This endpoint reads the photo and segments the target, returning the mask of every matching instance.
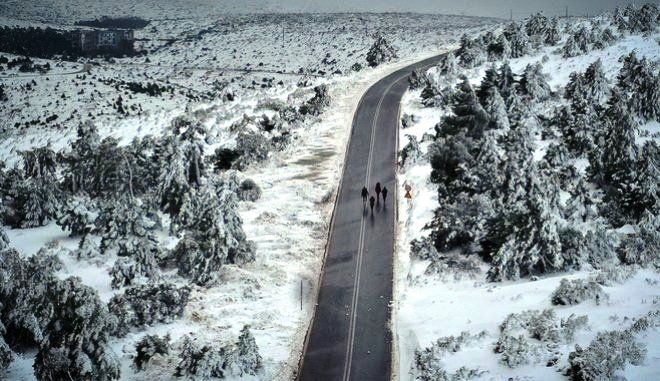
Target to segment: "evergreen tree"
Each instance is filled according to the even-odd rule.
[[[437,66],[438,72],[449,79],[456,75],[460,73],[460,68],[457,60],[453,52],[447,52],[441,59]]]
[[[558,19],[555,17],[553,17],[547,30],[546,30],[544,42],[546,45],[553,46],[557,45],[561,39],[558,24]]]
[[[483,104],[485,110],[490,116],[489,128],[503,130],[507,130],[510,125],[508,117],[506,105],[497,88],[494,86],[489,88]]]
[[[646,142],[643,147],[641,153],[638,157],[636,168],[636,176],[633,196],[635,200],[635,206],[633,214],[637,216],[642,216],[646,211],[657,215],[660,210],[660,194],[658,190],[660,182],[660,169],[659,165],[660,157],[660,151],[656,142],[651,140]]]
[[[558,233],[559,221],[558,183],[551,177],[532,169],[530,173],[529,184],[530,190],[525,201],[525,209],[512,219],[510,232],[502,245],[497,251],[489,253],[493,261],[487,277],[492,281],[499,281],[505,279],[516,279],[536,274],[541,274],[560,270],[564,265],[560,238]]]
[[[529,52],[529,43],[527,34],[524,31],[521,25],[515,22],[511,22],[508,26],[506,26],[503,32],[504,35],[510,44],[511,50],[511,58],[519,58],[523,56]]]
[[[253,242],[247,240],[242,227],[242,221],[237,212],[237,201],[235,192],[225,187],[217,187],[209,182],[198,191],[191,194],[190,202],[184,205],[182,212],[186,218],[182,224],[188,232],[175,249],[175,255],[177,259],[179,271],[182,275],[189,277],[202,286],[213,280],[216,273],[223,265],[229,263],[242,264],[254,260],[255,252],[255,247]]]
[[[466,68],[472,68],[480,65],[486,61],[486,55],[483,47],[478,39],[472,39],[464,33],[460,39],[459,46],[457,53],[458,58],[462,66]]]
[[[486,69],[484,77],[483,77],[479,87],[476,91],[478,97],[481,104],[485,107],[485,103],[490,87],[498,87],[498,73],[496,67],[492,65]]]
[[[189,177],[187,172],[188,166],[187,167],[184,151],[181,146],[174,141],[171,141],[165,145],[169,148],[164,152],[163,162],[163,166],[160,172],[156,194],[160,204],[161,209],[172,217],[177,216],[181,208],[185,196],[191,186],[188,181]]]
[[[75,193],[82,191],[90,191],[92,186],[92,175],[95,169],[94,168],[95,157],[101,140],[98,134],[96,127],[90,123],[86,123],[79,126],[77,130],[77,139],[71,143],[71,150],[61,155],[60,160],[64,163],[63,170],[65,188]]]
[[[425,72],[415,69],[411,74],[408,80],[410,89],[413,90],[417,89],[422,88],[422,89],[429,85],[430,80]]]
[[[565,209],[567,218],[577,221],[586,222],[598,216],[598,211],[596,206],[596,202],[589,191],[588,184],[584,179],[580,179],[575,188],[571,193],[571,197],[568,201],[567,205]]]
[[[70,230],[70,237],[79,236],[83,236],[89,233],[93,229],[95,216],[90,207],[91,201],[83,197],[73,197],[67,202],[58,214],[57,223],[63,230]]]
[[[538,63],[534,65],[531,64],[527,65],[519,82],[519,91],[523,94],[535,100],[542,101],[546,99],[550,96],[550,87],[546,81],[545,76],[542,71],[542,65]]]
[[[499,70],[497,82],[498,89],[502,97],[507,101],[512,94],[516,93],[515,87],[516,83],[514,75],[508,62],[502,64]]]
[[[441,133],[446,134],[455,134],[464,130],[469,137],[480,137],[486,128],[490,119],[488,115],[479,102],[476,95],[467,78],[463,78],[463,81],[457,85],[453,100],[452,108],[453,114],[445,117],[442,124]]]
[[[256,375],[262,367],[262,358],[255,340],[247,325],[241,330],[236,347],[237,357],[236,368],[232,373],[235,375],[240,377],[246,375]]]
[[[600,148],[603,173],[603,179],[606,183],[611,184],[621,182],[630,179],[634,174],[635,163],[637,158],[637,146],[635,141],[638,125],[630,114],[628,108],[622,95],[618,92],[614,92],[608,103],[607,116],[605,123],[605,130],[603,146],[598,148]]]
[[[40,380],[48,381],[73,379],[78,380],[100,381],[118,379],[120,374],[119,363],[107,344],[111,330],[116,323],[93,289],[82,284],[80,278],[69,278],[62,281],[51,281],[46,288],[46,298],[52,301],[51,319],[44,329],[44,335],[34,363],[35,376]]]
[[[588,99],[598,104],[604,103],[609,95],[609,91],[608,81],[605,75],[602,63],[600,59],[598,59],[588,66],[585,72],[584,77],[585,93]]]
[[[397,50],[379,33],[374,36],[375,40],[373,44],[367,53],[366,58],[367,62],[371,67],[375,67],[383,63],[387,63],[394,59],[398,58],[397,54]]]
[[[136,354],[133,360],[136,369],[139,371],[143,370],[144,368],[154,356],[158,355],[162,356],[166,356],[169,352],[171,344],[170,343],[170,336],[168,335],[161,337],[157,335],[145,335],[135,346]]]
[[[506,36],[502,33],[493,39],[492,38],[487,46],[488,61],[492,61],[510,58],[511,56],[511,46]]]
[[[634,51],[627,56],[621,58],[623,64],[621,69],[617,78],[619,90],[622,90],[628,100],[630,110],[637,116],[646,120],[652,120],[660,117],[660,75],[655,64],[650,63],[646,58],[638,59]]]

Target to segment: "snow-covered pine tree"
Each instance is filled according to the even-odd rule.
[[[431,82],[426,73],[420,70],[416,69],[411,74],[408,80],[410,89],[413,90],[417,89],[424,88]]]
[[[542,65],[538,62],[536,65],[528,64],[525,69],[520,79],[518,88],[522,95],[530,97],[530,98],[538,101],[542,101],[546,99],[550,96],[550,87],[546,81],[545,76],[542,71]]]
[[[166,356],[169,352],[171,346],[169,333],[168,335],[161,337],[157,335],[145,335],[141,340],[136,343],[135,348],[136,354],[133,359],[133,363],[138,371],[142,371],[152,358],[157,355],[162,356]]]
[[[161,210],[168,214],[173,218],[177,216],[181,208],[184,199],[191,186],[188,181],[188,173],[189,166],[185,163],[187,162],[184,151],[181,145],[177,143],[175,139],[168,139],[162,148],[161,158],[162,164],[156,190],[156,197],[158,198]]]
[[[142,244],[141,238],[147,238],[155,241],[153,234],[153,230],[160,226],[160,221],[157,214],[146,205],[137,199],[127,200],[117,199],[119,200],[110,200],[104,205],[95,222],[96,228],[102,235],[101,246],[101,251],[104,252],[111,249],[118,248],[120,244],[125,245],[127,250],[131,251]]]
[[[228,263],[243,264],[254,260],[255,252],[254,242],[247,240],[242,227],[242,221],[237,212],[237,198],[234,191],[221,186],[217,187],[212,183],[208,183],[191,195],[190,202],[185,204],[182,213],[188,218],[181,223],[187,231],[185,236],[175,248],[175,253],[180,274],[189,277],[197,284],[204,285],[211,281],[222,266]]]
[[[600,59],[598,59],[588,66],[583,77],[584,80],[585,94],[591,101],[597,104],[602,104],[607,100],[610,91],[608,81],[605,75],[602,63]]]
[[[94,227],[95,213],[93,212],[92,201],[88,198],[84,196],[73,196],[70,200],[69,199],[58,213],[57,224],[64,230],[70,230],[70,237],[83,236],[89,233]]]
[[[498,74],[497,82],[497,86],[501,96],[503,97],[506,102],[508,99],[512,94],[516,93],[516,83],[514,75],[510,66],[507,61],[500,66]]]
[[[498,86],[498,74],[497,69],[494,64],[485,70],[485,73],[478,88],[475,92],[478,97],[481,104],[485,107],[486,98],[490,88]]]
[[[487,92],[483,105],[485,110],[490,116],[489,129],[496,129],[504,131],[508,130],[510,126],[506,105],[496,86],[491,86]]]
[[[430,82],[426,86],[422,91],[420,95],[421,103],[426,107],[440,107],[448,105],[453,97],[454,91],[451,87],[440,89],[436,83]]]
[[[660,11],[658,8],[657,4],[651,3],[647,3],[638,8],[634,7],[627,11],[628,17],[628,22],[626,25],[628,29],[631,33],[641,33],[652,32],[656,30],[660,24]]]
[[[543,174],[537,173],[533,170],[530,180],[530,191],[527,197],[525,211],[514,219],[511,232],[501,247],[495,252],[491,253],[492,261],[491,267],[488,272],[488,279],[492,281],[500,281],[504,279],[517,279],[528,276],[552,272],[562,269],[564,262],[558,230],[560,217],[557,193],[559,188],[555,180]]]
[[[477,97],[468,79],[464,77],[461,83],[456,86],[456,91],[453,98],[452,107],[453,114],[444,118],[439,133],[446,135],[454,135],[464,130],[468,136],[477,138],[481,136],[488,126],[490,118],[479,102]]]
[[[572,72],[569,76],[569,80],[564,89],[564,98],[570,101],[577,99],[582,98],[586,96],[585,81],[584,75],[578,72]]]
[[[637,116],[646,120],[652,120],[660,118],[660,73],[657,68],[657,65],[644,58],[638,59],[634,50],[629,55],[622,57],[620,60],[623,64],[618,75],[617,80],[618,87],[626,96],[628,100],[630,110]]]
[[[487,46],[488,61],[494,61],[503,59],[507,59],[511,57],[511,47],[509,42],[504,34],[500,33],[500,34],[490,40]]]
[[[449,78],[449,79],[458,74],[459,74],[460,70],[459,64],[457,59],[453,52],[448,52],[441,58],[437,66],[438,70],[440,74]]]
[[[504,28],[503,33],[507,40],[509,41],[511,50],[511,58],[519,58],[523,56],[528,53],[530,49],[529,44],[528,36],[523,29],[522,25],[515,22],[512,22]]]
[[[660,151],[657,142],[650,140],[645,143],[639,156],[638,156],[634,191],[633,195],[635,202],[635,206],[634,215],[641,216],[646,212],[658,215],[660,211],[660,192],[658,188],[660,187]]]
[[[60,380],[97,380],[101,381],[118,379],[120,375],[119,362],[107,344],[110,332],[114,329],[116,322],[108,312],[107,308],[100,300],[95,290],[83,284],[79,278],[72,277],[65,280],[54,280],[49,282],[46,291],[46,299],[52,301],[49,321],[44,330],[44,335],[34,363],[34,369],[36,378],[43,381]]]
[[[122,337],[127,334],[131,327],[138,327],[160,323],[169,323],[182,316],[189,299],[191,291],[189,287],[177,287],[173,284],[167,283],[144,285],[129,288],[122,294],[117,294],[109,301],[108,306],[110,312],[117,320],[117,324],[113,334]]]
[[[561,39],[561,37],[558,25],[558,19],[555,17],[553,17],[550,22],[548,29],[546,30],[544,42],[546,45],[553,46],[557,45]]]
[[[158,243],[153,236],[148,235],[144,237],[136,237],[132,238],[128,241],[120,242],[117,254],[118,258],[110,272],[112,278],[111,287],[116,289],[134,284],[142,279],[154,281],[158,279],[158,259],[160,255]]]
[[[56,218],[59,206],[61,202],[61,194],[53,177],[41,177],[29,178],[19,183],[15,183],[10,195],[12,199],[11,205],[14,211],[13,221],[15,226],[24,228],[42,226],[46,224],[49,220]]]
[[[236,362],[232,368],[232,374],[241,377],[247,375],[257,375],[262,367],[262,358],[259,353],[259,349],[256,343],[255,339],[250,330],[248,325],[245,325],[241,331],[235,348],[236,354]]]
[[[525,31],[527,35],[537,46],[544,43],[547,34],[550,27],[550,23],[546,16],[541,13],[536,13],[528,18],[525,24]]]
[[[603,180],[608,184],[614,184],[624,181],[634,175],[637,156],[637,146],[635,141],[638,125],[630,113],[624,97],[620,92],[614,91],[608,103],[608,109],[606,110],[605,131],[604,135],[603,146],[599,147],[601,156],[601,164]]]
[[[598,216],[598,210],[596,204],[596,202],[592,196],[587,182],[582,177],[580,179],[571,193],[571,197],[568,201],[566,206],[564,209],[567,218],[576,221],[585,223],[590,220]]]
[[[466,68],[472,68],[483,64],[487,58],[486,53],[480,39],[472,39],[467,34],[463,34],[460,39],[460,45],[457,51],[457,56],[461,65]]]
[[[637,234],[625,238],[619,248],[619,257],[623,263],[631,265],[639,265],[643,267],[654,268],[656,269],[660,267],[660,216],[649,211],[645,212],[637,225]]]
[[[367,62],[371,67],[375,67],[383,63],[387,63],[394,59],[398,58],[396,49],[395,49],[386,38],[379,33],[374,36],[375,40],[367,53],[366,58]]]
[[[61,154],[61,159],[63,166],[62,172],[64,177],[65,188],[75,193],[82,191],[88,191],[91,189],[92,181],[93,166],[98,148],[101,140],[98,134],[97,128],[90,122],[79,125],[77,129],[77,139],[71,143],[71,150]]]

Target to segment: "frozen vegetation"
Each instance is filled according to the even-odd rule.
[[[0,378],[23,380],[87,379],[92,380],[126,380],[231,378],[289,380],[295,372],[310,319],[337,182],[356,101],[371,83],[396,69],[447,49],[465,31],[476,33],[493,27],[497,20],[454,16],[405,14],[231,14],[218,2],[197,0],[183,12],[175,1],[115,1],[110,9],[99,2],[73,1],[69,2],[11,1],[0,3],[0,25],[73,30],[77,22],[106,16],[136,16],[146,20],[136,32],[135,57],[42,58],[17,56],[0,52],[0,198]],[[240,10],[261,10],[257,1]]]
[[[476,35],[462,35],[458,48],[426,72],[414,72],[402,111],[399,185],[406,183],[413,188],[413,200],[400,200],[395,312],[398,370],[401,379],[438,380],[489,379],[590,380],[655,378],[660,371],[657,322],[660,201],[658,158],[660,103],[660,13],[655,3],[618,9],[593,18],[550,19],[540,14]],[[466,342],[442,349],[456,334]]]

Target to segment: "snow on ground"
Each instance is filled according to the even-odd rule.
[[[194,287],[183,318],[171,324],[158,324],[110,342],[122,363],[122,379],[172,379],[173,360],[156,361],[144,372],[136,373],[130,366],[135,344],[146,334],[169,334],[174,342],[189,332],[214,344],[233,341],[244,324],[249,324],[264,359],[264,368],[258,379],[290,380],[297,367],[316,296],[328,226],[354,110],[362,93],[380,78],[404,66],[441,52],[443,47],[468,28],[489,24],[493,20],[433,15],[319,15],[258,16],[238,15],[230,31],[224,30],[229,16],[179,20],[164,19],[156,20],[140,33],[153,40],[170,35],[179,39],[168,47],[155,42],[141,42],[149,51],[150,64],[146,64],[143,57],[101,62],[87,74],[67,75],[62,73],[79,70],[81,64],[50,62],[54,69],[46,76],[19,77],[17,72],[4,73],[3,83],[8,84],[9,106],[0,110],[4,132],[0,144],[2,159],[11,167],[18,160],[18,152],[49,143],[55,151],[67,148],[80,121],[93,120],[102,136],[113,136],[126,145],[135,137],[164,134],[174,117],[191,113],[197,115],[212,136],[205,151],[210,154],[216,147],[234,144],[228,126],[246,116],[257,119],[268,111],[258,105],[260,101],[271,99],[302,101],[309,98],[313,85],[327,83],[333,103],[319,120],[294,130],[293,142],[282,152],[272,152],[268,160],[239,173],[240,178],[252,178],[263,191],[258,202],[239,204],[246,237],[257,244],[257,260],[244,266],[225,266],[220,273],[221,283],[208,289]],[[58,252],[64,267],[57,273],[59,277],[80,276],[85,284],[94,287],[105,302],[119,291],[111,289],[109,271],[116,258],[111,257],[93,263],[75,259],[62,250]],[[11,244],[25,256],[34,255],[44,246],[74,249],[78,243],[53,223],[36,229],[6,229]],[[355,62],[362,62],[372,36],[364,33],[365,26],[371,32],[387,27],[400,51],[400,60],[374,69],[366,68],[356,73],[346,69]],[[304,65],[309,71],[340,69],[345,73],[319,77],[198,69],[194,67],[255,66],[262,60],[271,65],[264,69],[294,71]],[[156,82],[176,89],[156,98],[131,92],[107,80]],[[31,367],[34,353],[25,353],[7,369],[13,379],[34,380]],[[235,92],[236,100],[230,103],[207,94],[217,81],[226,83]],[[288,32],[290,46],[283,49],[277,39],[280,23],[295,20]],[[77,19],[42,12],[37,19],[44,22],[70,22]],[[119,115],[113,105],[120,94],[129,115]],[[161,246],[172,247],[177,239],[160,234]],[[183,285],[184,280],[174,274],[164,274],[164,279]],[[54,125],[40,123],[53,113],[61,116]],[[327,57],[338,59],[328,67],[318,62]],[[14,26],[14,21],[3,18],[0,23]],[[200,38],[187,38],[212,28]],[[297,86],[301,79],[308,82],[304,87]],[[343,25],[344,31],[331,31]]]
[[[591,274],[587,271],[550,275],[535,281],[524,280],[515,282],[488,283],[485,279],[485,270],[476,280],[442,280],[424,274],[427,262],[410,258],[410,241],[428,235],[425,225],[432,220],[433,214],[438,205],[436,186],[430,183],[431,166],[426,159],[400,169],[398,181],[401,188],[406,182],[412,186],[413,201],[400,197],[394,284],[395,291],[394,326],[396,346],[394,369],[398,380],[413,380],[414,351],[427,347],[441,337],[459,334],[464,331],[476,334],[485,329],[487,336],[456,353],[448,353],[443,361],[443,367],[452,374],[462,366],[488,371],[476,379],[495,380],[562,380],[567,379],[553,367],[547,367],[543,364],[533,364],[512,369],[499,364],[493,349],[499,334],[499,326],[508,314],[531,309],[540,310],[553,307],[560,319],[572,315],[587,315],[589,319],[589,330],[580,332],[576,337],[576,343],[586,347],[599,331],[626,328],[631,320],[658,308],[660,301],[660,274],[649,270],[641,271],[621,285],[603,288],[610,296],[609,301],[600,305],[588,302],[573,306],[554,307],[550,302],[550,297],[562,278],[585,279]],[[649,36],[627,36],[613,46],[573,58],[562,58],[556,47],[543,49],[539,53],[519,59],[509,60],[513,73],[521,73],[527,64],[541,62],[553,91],[565,85],[571,72],[582,71],[599,57],[602,61],[608,78],[614,80],[621,65],[618,61],[619,57],[635,49],[639,55],[654,60],[660,59],[660,49],[657,34]],[[401,145],[405,144],[407,135],[415,136],[420,141],[423,134],[433,132],[433,127],[441,120],[442,112],[437,108],[424,108],[419,101],[421,89],[406,92],[402,101],[402,113],[413,114],[421,119],[411,127],[399,130]],[[640,366],[627,365],[624,374],[629,380],[655,380],[660,372],[660,332],[650,329],[640,340],[648,349],[646,361]],[[640,139],[658,138],[658,122],[651,122],[641,128],[647,131]],[[466,71],[472,85],[479,85],[486,67]],[[566,364],[570,346],[562,349],[561,363]],[[582,172],[589,162],[582,160],[575,165]],[[423,153],[429,143],[420,143]]]

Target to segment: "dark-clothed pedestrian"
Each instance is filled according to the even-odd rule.
[[[366,186],[362,188],[361,194],[361,198],[362,196],[364,206],[366,207],[366,205],[369,194],[367,187]]]
[[[375,187],[376,197],[376,201],[379,201],[381,190],[381,184],[378,182]]]
[[[371,209],[371,213],[373,214],[373,210],[375,203],[376,200],[375,199],[372,195],[369,200],[370,205]]]
[[[383,202],[387,201],[386,200],[387,195],[388,191],[386,187],[383,187],[381,193],[382,191]]]

